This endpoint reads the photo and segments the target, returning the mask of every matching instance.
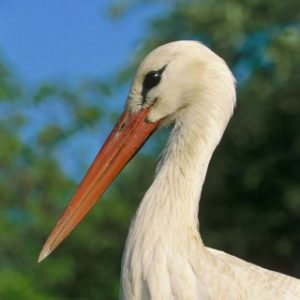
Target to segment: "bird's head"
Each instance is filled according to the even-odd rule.
[[[136,112],[144,108],[150,108],[147,117],[148,122],[159,122],[163,125],[176,120],[178,116],[186,110],[198,108],[207,112],[214,106],[220,107],[225,115],[224,118],[229,119],[235,105],[235,81],[233,76],[223,59],[222,59],[208,48],[202,44],[196,41],[176,41],[160,46],[148,54],[140,65],[133,80],[125,109],[131,112]]]
[[[179,119],[188,121],[191,114],[197,114],[197,123],[199,119],[201,124],[205,125],[206,118],[212,118],[215,123],[220,124],[220,134],[225,127],[232,113],[235,102],[234,78],[223,60],[202,44],[194,41],[179,41],[164,45],[152,51],[143,61],[139,67],[133,81],[124,112],[103,146],[75,193],[70,203],[46,242],[40,254],[39,262],[48,256],[66,237],[84,217],[118,174],[156,128],[165,124]]]

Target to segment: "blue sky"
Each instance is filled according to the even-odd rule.
[[[34,84],[47,79],[63,78],[70,81],[90,77],[102,78],[115,71],[129,59],[131,53],[137,46],[145,31],[148,19],[162,12],[162,7],[157,5],[139,6],[133,9],[123,18],[117,21],[110,20],[107,16],[107,12],[113,1],[105,0],[94,0],[84,1],[62,0],[41,1],[37,0],[10,1],[2,0],[0,4],[0,47],[6,58],[24,81]]]
[[[139,45],[147,29],[147,23],[152,17],[162,13],[165,9],[160,5],[139,5],[130,10],[128,14],[116,21],[112,21],[107,15],[108,10],[113,1],[103,0],[76,1],[72,0],[53,0],[49,1],[31,0],[0,0],[0,52],[26,87],[33,88],[46,81],[60,81],[74,83],[86,78],[106,79],[112,74],[116,73],[120,67],[126,64]],[[77,180],[81,178],[83,172],[92,161],[107,133],[103,133],[103,128],[96,128],[98,130],[75,136],[56,150],[55,156],[67,174]],[[42,104],[38,107],[32,107],[26,108],[30,124],[22,134],[25,142],[30,143],[48,117],[53,123],[53,115],[59,116],[60,112],[52,105],[51,112]],[[119,92],[119,98],[125,101],[126,91]],[[102,132],[99,139],[99,130]]]

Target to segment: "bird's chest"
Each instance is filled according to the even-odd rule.
[[[195,272],[193,257],[192,249],[185,247],[179,247],[176,243],[172,244],[161,238],[151,242],[144,241],[139,243],[136,242],[131,245],[127,245],[123,258],[122,275],[122,283],[121,294],[123,299],[156,299],[160,300],[169,299],[210,299],[206,292],[206,288],[201,284],[201,279]]]

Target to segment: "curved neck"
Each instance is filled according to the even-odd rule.
[[[218,108],[211,114],[204,114],[205,108],[195,105],[195,108],[186,109],[177,116],[175,124],[161,160],[153,183],[145,195],[140,205],[130,228],[123,257],[122,270],[123,290],[131,290],[127,283],[136,282],[152,274],[147,272],[154,261],[162,262],[170,252],[170,248],[181,249],[179,252],[187,256],[190,250],[190,241],[196,241],[198,255],[205,257],[206,251],[201,239],[198,229],[198,209],[200,196],[208,165],[214,150],[220,140],[229,118],[229,113],[227,121],[223,122],[226,118],[221,118]],[[138,285],[135,292],[140,293]],[[154,266],[160,266],[157,262]]]
[[[176,233],[183,230],[188,230],[194,233],[193,229],[197,230],[198,226],[198,209],[200,196],[207,170],[208,165],[214,150],[219,142],[228,121],[223,124],[216,114],[204,114],[200,112],[207,111],[202,107],[187,109],[179,115],[173,128],[162,159],[159,163],[154,182],[147,192],[137,212],[133,227],[137,227],[139,232],[149,231],[151,227],[157,227],[169,234]]]

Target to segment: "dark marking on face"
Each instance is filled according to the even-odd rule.
[[[155,71],[154,70],[147,73],[144,79],[143,83],[143,87],[142,92],[143,102],[145,102],[147,94],[151,89],[159,84],[161,80],[161,76],[167,66],[167,64],[160,69]]]

